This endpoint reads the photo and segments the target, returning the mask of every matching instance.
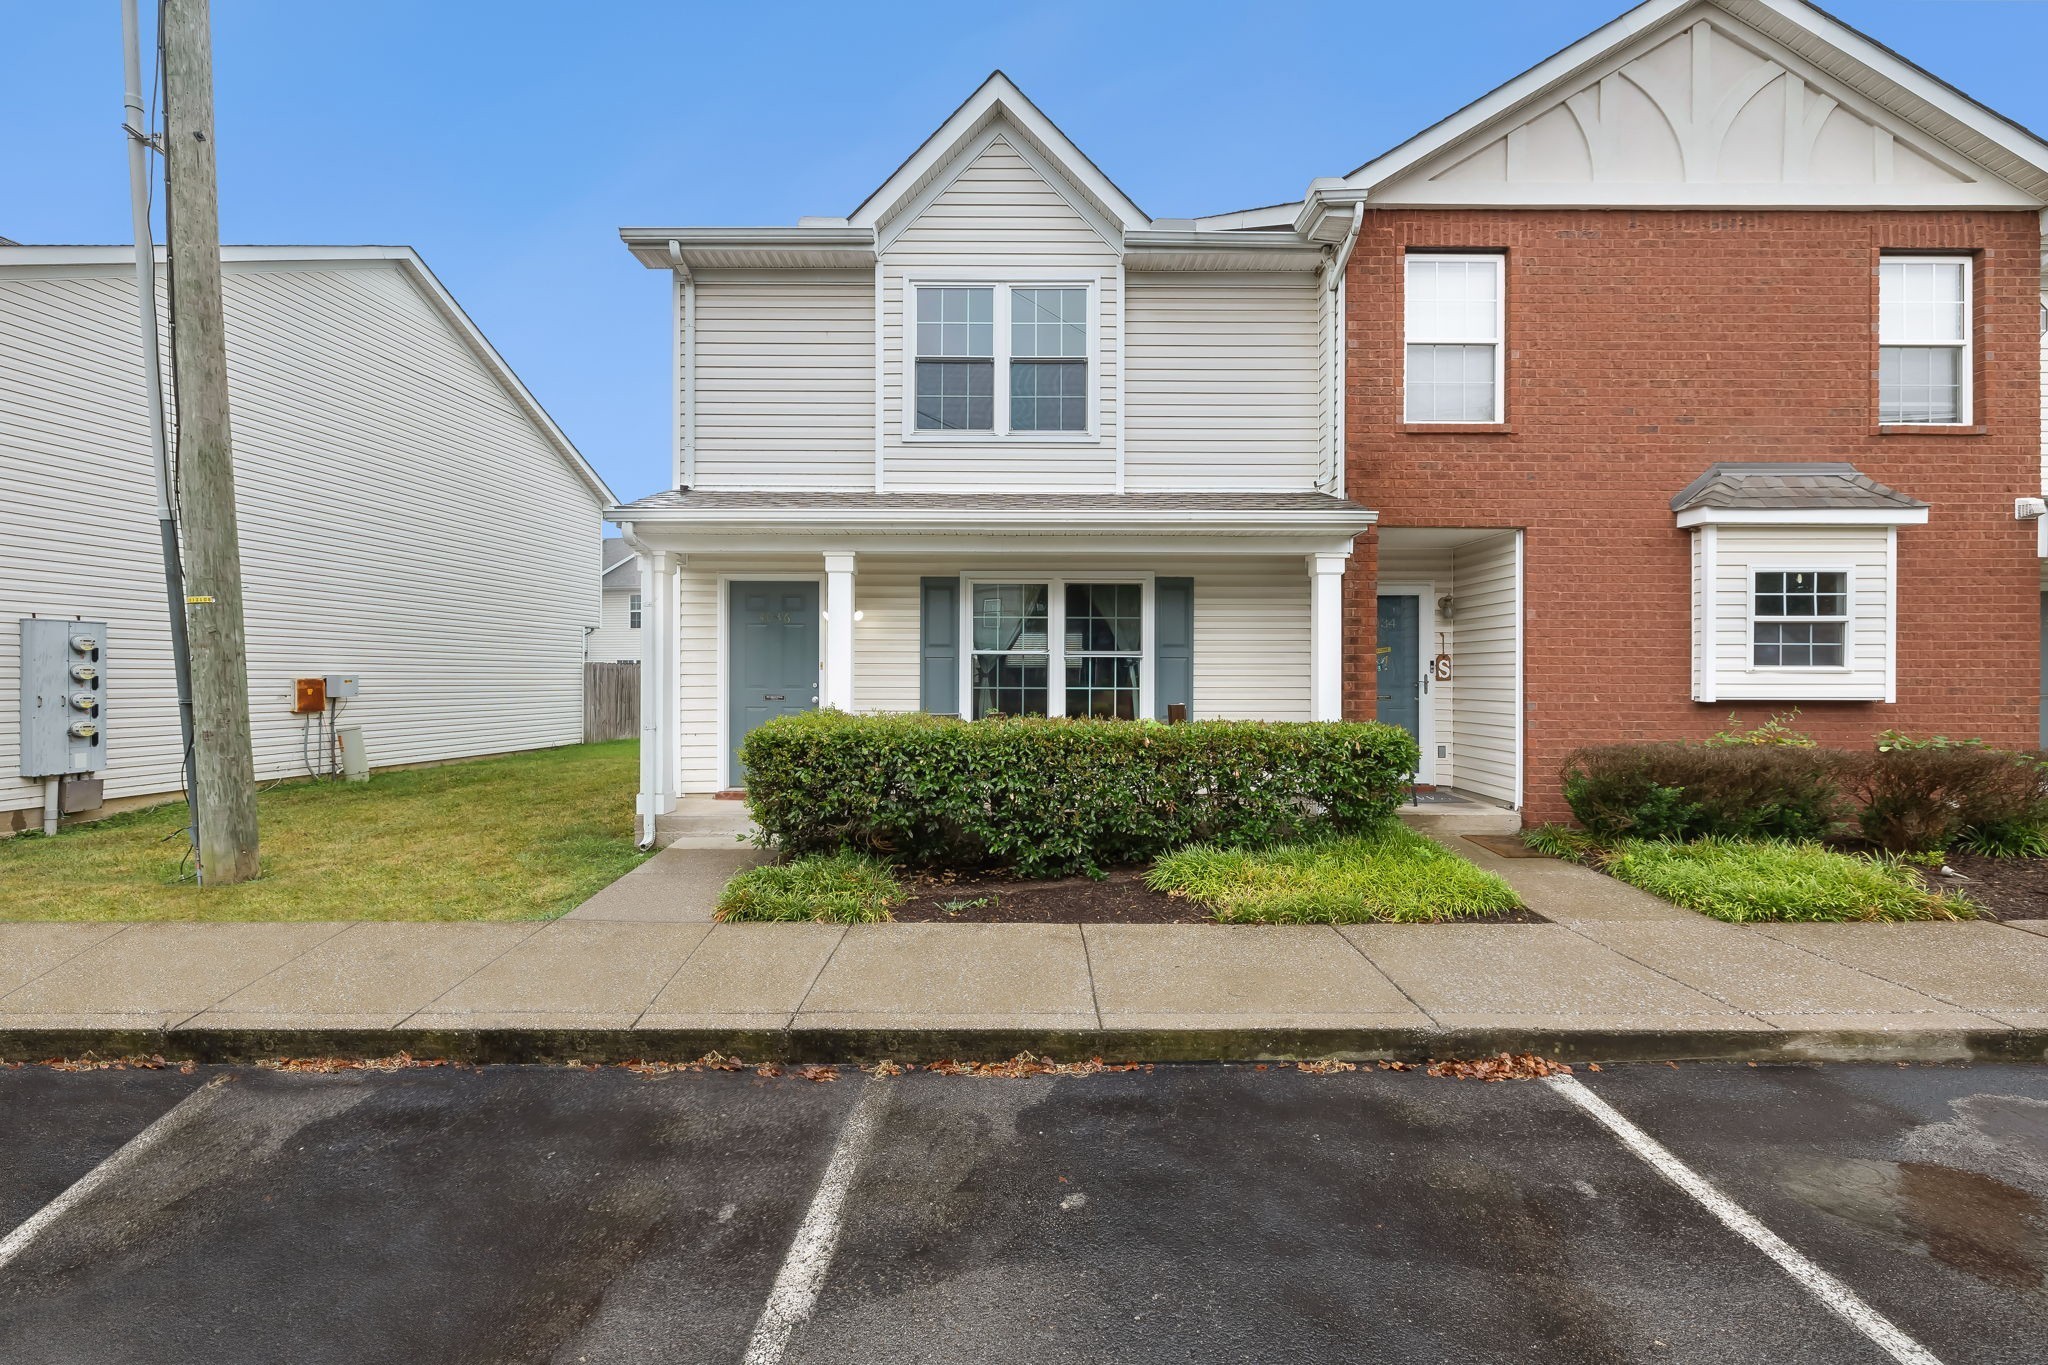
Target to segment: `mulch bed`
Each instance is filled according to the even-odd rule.
[[[897,922],[1070,924],[1215,923],[1200,906],[1147,888],[1142,879],[1142,867],[1112,869],[1103,880],[1078,877],[1050,880],[1026,880],[994,874],[914,874],[904,878],[911,900],[890,912]],[[1546,923],[1542,916],[1526,910],[1459,918],[1456,923]]]
[[[1929,871],[1924,878],[1932,890],[1961,892],[1979,906],[1980,917],[1999,920],[2022,919],[2048,919],[2048,859],[2020,858],[1997,858],[1956,850],[1947,855],[1948,866],[1961,875],[1961,879]]]

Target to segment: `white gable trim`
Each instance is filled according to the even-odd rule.
[[[1682,529],[1709,526],[1775,525],[1780,526],[1894,526],[1927,524],[1928,508],[1724,508],[1701,506],[1676,513],[1676,525]]]
[[[935,204],[983,154],[999,142],[1017,155],[1072,209],[1114,250],[1122,251],[1122,229],[1076,189],[1060,169],[1048,164],[1024,138],[1014,135],[1003,119],[998,118],[960,147],[958,153],[922,189],[876,226],[876,251],[883,254]]]
[[[1152,221],[1092,161],[999,70],[984,82],[908,159],[849,216],[849,225],[873,228],[896,217],[906,200],[916,196],[924,182],[949,164],[962,144],[974,138],[992,119],[1003,118],[1014,124],[1025,136],[1010,143],[1044,172],[1040,159],[1028,154],[1041,148],[1058,166],[1059,176],[1047,176],[1056,185],[1061,178],[1095,201],[1099,215],[1124,227],[1146,227]],[[1038,145],[1029,149],[1019,144],[1034,142]]]

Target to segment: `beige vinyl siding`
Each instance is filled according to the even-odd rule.
[[[874,486],[874,285],[872,275],[793,271],[773,274],[703,272],[696,281],[695,488],[858,489]]]
[[[1318,327],[1318,281],[1312,274],[1133,274],[1125,313],[1128,334],[1126,487],[1134,492],[1186,487],[1237,490],[1314,489],[1323,445],[1321,378],[1323,366]]]
[[[1193,576],[1195,609],[1193,712],[1197,719],[1311,720],[1309,688],[1310,652],[1309,579],[1299,556],[1273,560],[1192,562],[1159,572]]]
[[[1116,480],[1117,377],[1120,360],[1117,251],[1096,227],[1001,132],[973,155],[944,188],[897,232],[893,223],[882,227],[882,309],[884,482],[888,491],[1112,491]],[[962,279],[967,274],[990,285],[1084,283],[1093,287],[1096,316],[1090,379],[1094,395],[1095,431],[1085,440],[1038,436],[946,439],[924,434],[906,435],[906,405],[912,380],[906,323],[914,280]],[[996,402],[1007,403],[999,381]]]
[[[598,628],[586,638],[586,659],[593,662],[614,662],[637,661],[641,658],[643,631],[630,625],[630,599],[638,593],[639,589],[603,590]]]
[[[1887,660],[1891,644],[1888,586],[1889,530],[1883,527],[1823,527],[1721,526],[1716,529],[1715,574],[1709,589],[1711,614],[1710,655],[1715,672],[1717,700],[1817,701],[1822,700],[1884,700],[1888,685]],[[1775,569],[1845,570],[1851,592],[1846,669],[1752,668],[1750,626],[1754,572]]]
[[[1521,803],[1517,681],[1520,669],[1519,543],[1516,533],[1510,533],[1461,545],[1452,554],[1457,641],[1452,663],[1457,702],[1449,729],[1459,789],[1515,805]]]
[[[342,723],[361,724],[373,766],[574,743],[579,739],[585,628],[598,622],[599,499],[395,262],[322,262],[315,266],[229,264],[225,300],[257,775],[267,780],[305,771],[303,720],[288,714],[293,677],[348,671],[362,676],[362,695],[344,710]],[[130,273],[90,266],[0,269],[0,583],[0,810],[37,804],[39,785],[18,779],[18,638],[10,618],[36,613],[108,620],[108,796],[154,795],[177,787],[176,723]]]

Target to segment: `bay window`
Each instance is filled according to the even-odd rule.
[[[964,432],[997,435],[1089,432],[1090,426],[1090,372],[1091,290],[1082,285],[950,285],[916,284],[911,344],[914,394],[910,427],[914,433]]]
[[[1769,570],[1754,573],[1752,605],[1752,667],[1844,667],[1849,624],[1847,571]]]
[[[1970,260],[1964,257],[1893,256],[1881,258],[1879,300],[1879,423],[1883,425],[1962,425],[1971,422],[1971,339]]]

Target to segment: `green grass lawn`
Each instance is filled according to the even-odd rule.
[[[192,921],[315,920],[533,920],[561,915],[644,859],[633,845],[633,808],[637,783],[637,743],[628,740],[383,773],[362,784],[294,782],[263,791],[258,800],[263,877],[242,885],[201,889],[181,878],[185,808],[181,802],[66,828],[54,840],[31,834],[0,840],[0,920]]]
[[[1163,856],[1145,876],[1148,886],[1207,907],[1219,921],[1230,923],[1436,922],[1520,908],[1520,901],[1505,881],[1392,821],[1370,834],[1250,851],[1198,846]]]

